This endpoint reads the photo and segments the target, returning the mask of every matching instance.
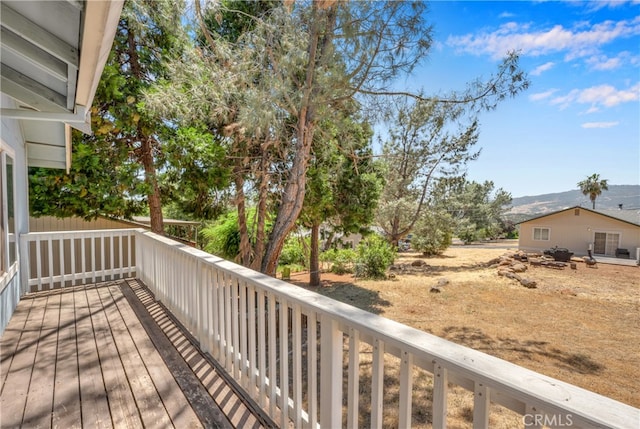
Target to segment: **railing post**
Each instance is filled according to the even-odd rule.
[[[404,350],[401,354],[400,384],[399,401],[399,428],[407,428],[411,427],[412,417],[412,398],[413,378],[412,374],[413,362],[413,355]]]
[[[371,397],[371,428],[381,428],[383,423],[384,381],[384,342],[378,338],[373,341],[372,364],[371,387],[372,392]]]
[[[334,428],[341,427],[342,423],[342,334],[338,328],[338,322],[325,315],[324,314],[321,318],[321,366],[320,371],[321,375],[320,392],[320,423],[322,427],[329,428]]]
[[[347,427],[351,428],[355,428],[359,427],[359,387],[360,382],[359,378],[360,350],[360,345],[359,332],[353,328],[349,328],[349,353],[348,376],[347,418]]]
[[[447,369],[435,361],[434,365],[433,404],[433,419],[432,424],[434,429],[446,429],[447,405],[447,400],[448,378]]]
[[[29,290],[29,282],[31,273],[30,268],[30,243],[27,239],[27,236],[23,234],[20,234],[20,239],[18,240],[19,246],[18,250],[20,257],[20,296],[26,294]]]
[[[489,427],[490,401],[490,389],[480,382],[476,382],[474,390],[474,399],[473,422],[473,429],[485,429]]]

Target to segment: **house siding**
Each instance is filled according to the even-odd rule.
[[[571,208],[566,210],[520,223],[519,240],[519,249],[527,251],[542,251],[555,246],[568,249],[576,255],[581,256],[588,254],[589,245],[594,243],[596,232],[616,233],[620,235],[620,242],[618,247],[628,249],[632,258],[636,258],[636,249],[640,248],[640,226],[635,225],[588,210],[580,208]],[[548,241],[533,240],[534,228],[549,228],[550,233]]]
[[[14,161],[14,207],[16,251],[17,259],[15,263],[0,275],[0,336],[3,333],[20,299],[21,293],[21,270],[25,268],[25,263],[21,260],[20,235],[28,232],[28,216],[27,167],[25,143],[19,123],[15,120],[2,117],[0,124],[0,136],[3,148],[8,148]],[[15,108],[15,102],[6,95],[0,94],[0,103],[3,108]]]

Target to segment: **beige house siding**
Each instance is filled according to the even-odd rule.
[[[36,232],[63,231],[91,230],[114,229],[139,228],[140,226],[130,222],[114,220],[101,217],[91,221],[87,221],[78,217],[58,218],[50,216],[37,217],[29,217],[29,232]]]
[[[541,251],[555,246],[568,249],[578,256],[587,255],[590,244],[592,247],[596,239],[596,233],[606,234],[613,238],[619,238],[617,246],[607,246],[606,252],[593,252],[597,254],[604,254],[608,256],[615,256],[615,247],[629,250],[631,258],[636,258],[636,249],[640,248],[640,226],[629,223],[587,210],[580,208],[569,209],[520,223],[519,240],[519,249],[527,251]],[[534,240],[534,232],[535,228],[548,229],[548,240]]]

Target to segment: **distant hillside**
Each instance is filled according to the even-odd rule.
[[[511,218],[519,221],[532,215],[543,214],[560,210],[574,206],[580,206],[591,208],[593,203],[577,189],[569,191],[533,196],[529,196],[513,198],[512,203],[512,208],[507,214]],[[623,209],[640,209],[640,185],[610,185],[608,190],[603,192],[596,200],[596,209],[615,209],[619,208],[619,204],[623,204]]]

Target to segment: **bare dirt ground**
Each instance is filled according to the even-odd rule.
[[[441,257],[426,258],[414,253],[400,253],[395,264],[407,264],[420,258],[428,265],[418,274],[396,273],[395,278],[379,281],[356,279],[349,275],[322,274],[322,287],[312,289],[322,294],[539,372],[612,398],[640,408],[640,283],[640,267],[598,264],[596,269],[579,262],[575,271],[568,267],[562,270],[530,266],[521,276],[537,281],[537,289],[527,289],[514,280],[499,276],[496,269],[483,266],[492,259],[512,251],[498,245],[491,248],[450,247]],[[469,407],[464,404],[453,418],[452,427],[464,427],[468,421]],[[308,288],[308,275],[304,273],[292,274],[292,283]],[[512,416],[503,421],[492,422],[497,427],[507,427],[517,421]],[[439,293],[429,292],[442,279],[448,280]]]

